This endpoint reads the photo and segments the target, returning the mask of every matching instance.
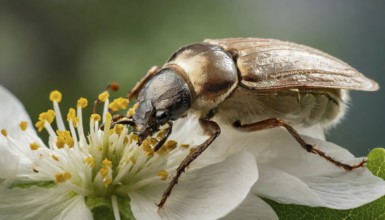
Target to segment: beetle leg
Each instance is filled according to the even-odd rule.
[[[139,94],[140,91],[143,87],[149,80],[153,76],[158,72],[159,72],[161,68],[157,66],[152,66],[154,67],[151,67],[143,78],[138,82],[136,84],[132,89],[128,92],[127,97],[129,100],[132,100],[132,98],[136,98]]]
[[[114,127],[114,126],[118,124],[122,124],[126,125],[135,126],[135,122],[134,122],[132,117],[130,117],[123,115],[114,115],[112,119],[112,122],[110,126],[110,129]],[[104,130],[105,127],[103,123],[100,127],[101,130]]]
[[[216,122],[201,118],[200,123],[206,133],[210,136],[206,141],[199,145],[196,149],[186,156],[186,158],[181,162],[176,170],[176,174],[175,175],[172,179],[167,188],[164,192],[162,196],[161,201],[156,205],[160,208],[159,209],[163,207],[167,199],[170,195],[174,186],[178,183],[178,180],[181,175],[185,170],[185,168],[189,166],[196,158],[204,152],[219,135],[221,132],[221,130],[219,126]]]
[[[337,166],[342,168],[348,171],[350,171],[356,168],[363,167],[367,160],[362,160],[360,163],[353,165],[346,164],[336,160],[329,156],[325,153],[313,145],[306,143],[305,141],[299,134],[295,129],[282,120],[275,118],[271,118],[265,120],[249,124],[242,125],[238,120],[232,125],[236,128],[241,131],[245,131],[249,132],[254,131],[258,131],[278,127],[282,127],[286,129],[289,133],[307,152],[311,153],[316,154]]]
[[[173,125],[172,121],[168,121],[170,122],[167,122],[168,126],[166,134],[161,139],[159,142],[157,142],[153,149],[154,149],[155,152],[157,152],[163,145],[168,138],[172,131],[172,127]]]

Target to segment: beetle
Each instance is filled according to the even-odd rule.
[[[161,68],[155,66],[149,70],[145,77],[140,80],[128,94],[129,99],[137,97],[138,108],[135,113],[126,124],[134,125],[134,130],[139,138],[139,143],[159,130],[161,126],[168,124],[167,132],[164,138],[153,147],[155,151],[159,150],[172,131],[172,122],[180,118],[188,112],[199,116],[200,124],[209,137],[182,161],[177,169],[176,173],[162,197],[158,207],[163,207],[178,179],[188,165],[196,159],[221,134],[221,129],[218,123],[224,123],[232,125],[235,129],[247,132],[258,131],[278,127],[284,127],[298,143],[308,152],[319,155],[334,164],[347,170],[351,170],[363,166],[366,160],[354,165],[345,164],[331,158],[314,146],[305,142],[292,126],[300,126],[305,127],[320,123],[323,127],[328,127],[336,123],[345,114],[345,106],[348,98],[347,90],[376,91],[380,86],[373,80],[369,79],[352,67],[340,60],[316,49],[302,45],[273,39],[249,38],[228,38],[226,39],[209,39],[202,42],[185,46],[176,51]]]

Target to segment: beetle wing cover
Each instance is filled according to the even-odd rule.
[[[209,39],[204,42],[221,46],[227,51],[237,51],[237,57],[236,62],[242,78],[241,83],[246,87],[259,90],[270,89],[293,88],[334,88],[373,91],[379,88],[376,82],[367,78],[362,74],[344,62],[321,51],[303,45],[271,39],[251,38],[230,38],[226,39]]]

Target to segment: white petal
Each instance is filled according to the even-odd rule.
[[[80,200],[84,201],[83,197],[77,196],[71,196],[68,191],[62,187],[42,188],[38,187],[32,187],[24,189],[20,188],[8,189],[0,189],[0,195],[2,199],[0,201],[0,219],[13,219],[17,220],[28,219],[53,219],[61,217],[72,216],[76,212],[80,217],[89,216],[79,211],[84,211]]]
[[[2,178],[3,179],[15,177],[19,166],[20,161],[16,154],[11,152],[8,145],[7,141],[5,137],[0,137],[0,168],[1,166],[0,173],[0,179]]]
[[[55,219],[60,220],[71,220],[75,219],[88,220],[92,220],[93,218],[92,212],[89,209],[85,204],[85,200],[83,196],[78,196],[74,198],[73,197],[72,203],[63,210],[60,215],[55,218]]]
[[[141,195],[137,192],[130,194],[131,200],[131,207],[136,219],[217,219],[225,215],[234,209],[244,200],[248,193],[250,188],[258,178],[258,172],[254,158],[251,154],[245,152],[233,156],[220,163],[216,164],[197,170],[191,172],[187,171],[181,178],[178,185],[175,187],[164,208],[158,212],[155,202],[159,201],[162,192],[165,188],[165,184],[161,185],[152,186],[152,188],[146,187],[142,190]]]
[[[385,195],[385,182],[379,178],[374,176],[365,168],[359,168],[352,171],[346,171],[328,162],[324,159],[316,155],[309,154],[298,146],[287,140],[286,143],[278,143],[285,140],[277,140],[277,144],[272,147],[273,154],[261,154],[257,156],[257,161],[263,161],[259,164],[260,172],[260,177],[254,188],[254,192],[261,196],[275,200],[282,203],[292,203],[313,206],[322,206],[337,209],[345,209],[354,208],[370,202],[384,195]],[[313,144],[337,160],[350,164],[357,163],[359,160],[346,150],[332,143],[308,137],[304,137],[306,141]],[[269,157],[268,162],[264,156]]]
[[[222,219],[223,220],[236,220],[234,219],[241,220],[278,220],[278,217],[273,209],[264,201],[255,195],[249,194],[243,202],[233,211]]]
[[[25,109],[19,100],[12,94],[8,90],[1,86],[0,87],[0,129],[6,129],[8,132],[8,134],[13,136],[20,135],[22,132],[18,124],[22,121],[26,121],[28,124],[27,130],[32,133],[36,135],[34,130],[30,118],[27,113]]]

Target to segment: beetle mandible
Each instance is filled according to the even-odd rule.
[[[231,124],[235,129],[248,132],[256,131],[278,127],[283,127],[308,152],[317,154],[334,164],[347,170],[351,170],[362,166],[366,161],[353,165],[345,164],[333,159],[312,145],[305,142],[292,126],[309,126],[320,123],[324,128],[334,124],[344,115],[346,102],[348,97],[347,90],[356,90],[373,91],[379,88],[378,84],[342,61],[318,50],[303,45],[271,39],[249,38],[229,38],[225,39],[210,40],[182,47],[172,55],[162,68],[155,67],[149,70],[147,74],[128,94],[129,99],[137,97],[138,108],[133,116],[126,124],[134,125],[135,132],[139,137],[139,143],[149,136],[158,131],[161,125],[168,124],[167,135],[154,146],[155,151],[159,150],[170,134],[172,129],[172,121],[176,120],[188,112],[199,115],[200,124],[209,137],[181,162],[176,173],[162,197],[158,207],[163,207],[178,179],[188,165],[192,162],[220,135],[221,129],[218,123],[224,123]]]

